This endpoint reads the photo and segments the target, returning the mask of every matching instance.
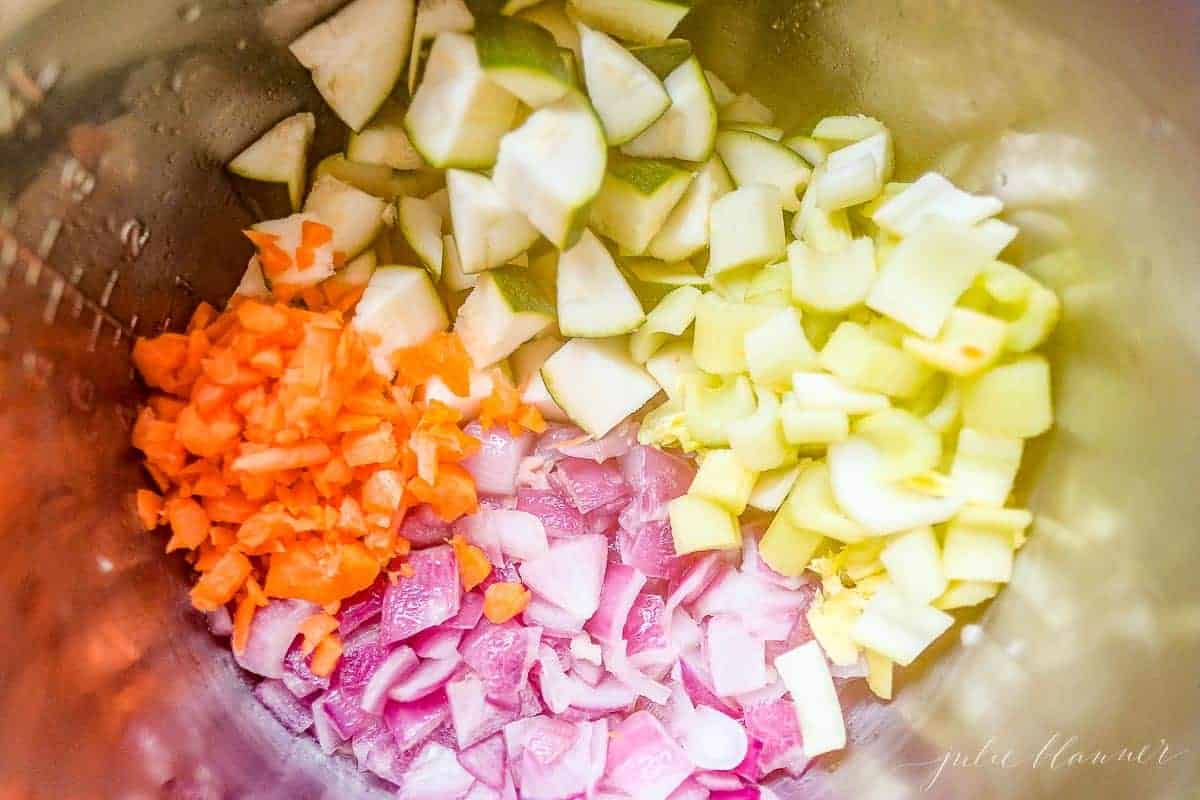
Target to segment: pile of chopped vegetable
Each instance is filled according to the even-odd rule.
[[[787,136],[769,107],[703,68],[686,40],[669,38],[690,5],[672,0],[502,0],[354,0],[290,46],[350,133],[346,148],[307,170],[316,117],[302,112],[279,122],[229,164],[239,177],[286,185],[292,213],[246,231],[256,251],[226,312],[200,307],[187,332],[137,342],[134,361],[153,392],[133,431],[159,492],[139,492],[137,509],[147,529],[164,523],[199,575],[191,600],[259,682],[256,696],[293,733],[312,732],[326,754],[343,753],[412,800],[621,798],[659,800],[771,798],[769,784],[854,741],[856,721],[842,707],[857,681],[889,700],[895,677],[953,625],[952,611],[986,602],[1008,582],[1033,515],[1008,505],[1027,441],[1052,427],[1049,362],[1038,353],[1060,315],[1056,295],[1003,257],[1018,234],[997,198],[965,192],[937,172],[895,182],[892,134],[868,116],[828,116],[804,134]]]

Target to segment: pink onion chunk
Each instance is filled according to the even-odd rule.
[[[361,691],[334,689],[322,696],[323,707],[338,734],[342,740],[349,739],[367,727],[373,719],[372,715],[363,710],[361,702],[362,696]]]
[[[710,796],[710,791],[702,785],[697,782],[694,777],[687,780],[669,796],[668,800],[707,800]]]
[[[523,563],[518,571],[523,582],[537,595],[566,611],[576,618],[587,620],[597,611],[607,563],[608,543],[604,536],[589,534],[570,539],[556,540],[544,557]]]
[[[557,449],[565,456],[575,458],[591,460],[599,463],[624,456],[637,446],[637,422],[627,421],[619,425],[599,440],[590,439],[580,442],[568,440],[557,445]]]
[[[693,773],[693,766],[683,749],[669,736],[657,718],[645,711],[640,711],[627,718],[616,727],[609,743],[603,784],[640,800],[665,800]]]
[[[596,738],[607,739],[607,726],[603,721],[570,723],[545,717],[536,717],[521,722],[519,728],[510,724],[505,731],[505,736],[520,788],[520,796],[548,800],[567,800],[586,793],[594,786],[599,775],[596,762],[596,753],[605,745]]]
[[[584,620],[573,616],[568,612],[542,599],[535,597],[531,601],[522,616],[522,620],[526,625],[543,627],[545,635],[555,635],[559,637],[569,637],[582,632]]]
[[[478,592],[470,592],[464,594],[461,599],[459,612],[444,623],[444,627],[465,630],[470,630],[476,627],[482,617],[484,601],[483,595]]]
[[[646,576],[632,567],[622,564],[613,564],[607,568],[600,596],[599,607],[584,628],[599,642],[610,643],[617,641],[621,637],[631,610],[646,582]]]
[[[384,720],[401,751],[407,751],[422,743],[449,718],[449,707],[445,690],[440,690],[411,703],[389,702],[384,711]]]
[[[517,495],[517,510],[535,515],[540,519],[549,538],[567,538],[588,533],[587,523],[584,517],[568,498],[556,490],[552,489],[542,490],[521,488]]]
[[[448,545],[412,553],[408,562],[414,572],[413,577],[403,578],[386,590],[382,612],[382,643],[387,644],[404,640],[422,631],[444,622],[455,616],[460,609],[461,591],[456,560],[452,549]]]
[[[479,781],[496,790],[501,790],[505,784],[506,755],[503,737],[497,733],[472,746],[461,750],[459,757],[460,764]]]
[[[681,681],[690,699],[697,705],[708,705],[722,712],[734,717],[740,716],[738,710],[716,694],[712,686],[712,678],[708,671],[707,663],[692,655],[684,655],[679,662]]]
[[[309,704],[299,701],[280,680],[267,679],[256,685],[254,692],[259,701],[266,707],[287,730],[294,734],[299,734],[309,729],[313,724],[313,715]]]
[[[353,690],[358,690],[363,688],[389,656],[389,649],[380,643],[380,631],[378,626],[371,626],[357,631],[344,641],[342,656],[332,676],[332,687]]]
[[[472,422],[463,429],[467,434],[479,440],[481,445],[478,452],[462,462],[462,466],[471,474],[475,481],[477,491],[482,494],[499,495],[511,495],[515,490],[520,463],[532,450],[535,441],[531,433],[514,437],[503,425],[485,429],[477,422]]]
[[[694,780],[712,791],[723,793],[740,791],[743,787],[743,783],[738,776],[728,772],[714,771],[699,772],[693,776]]]
[[[663,625],[663,614],[666,603],[659,594],[643,593],[638,596],[631,609],[624,626],[623,635],[628,643],[628,655],[633,656],[646,651],[668,648],[667,633]]]
[[[520,510],[489,511],[491,523],[498,527],[501,551],[509,558],[519,561],[524,561],[539,558],[548,552],[547,534],[543,524],[537,516]]]
[[[315,736],[322,751],[327,755],[332,754],[346,738],[342,736],[325,706],[325,694],[313,701],[312,709],[314,721],[313,727]]]
[[[622,474],[634,493],[633,499],[621,513],[621,527],[633,532],[650,522],[662,522],[667,520],[667,506],[670,501],[686,493],[694,478],[695,468],[688,462],[651,447],[640,446],[633,449],[621,459]]]
[[[539,650],[537,671],[538,683],[544,704],[553,714],[562,714],[571,704],[579,688],[567,675],[557,653],[548,644],[543,643]]]
[[[337,616],[339,623],[338,634],[344,639],[361,627],[377,618],[381,612],[384,594],[390,583],[384,575],[378,579],[372,586],[347,599],[341,604],[341,608]]]
[[[390,698],[399,702],[410,702],[423,698],[445,685],[459,668],[461,664],[461,659],[456,653],[452,658],[424,660],[392,687],[387,693]]]
[[[764,641],[749,634],[739,618],[729,615],[717,615],[708,622],[705,641],[705,650],[708,660],[714,692],[723,697],[742,694],[762,688],[768,681]]]
[[[651,578],[674,578],[682,571],[683,560],[676,555],[674,541],[669,522],[664,520],[643,522],[639,527],[632,529],[622,526],[618,540],[622,562],[636,568]]]
[[[284,662],[293,641],[298,637],[300,624],[321,609],[310,603],[297,600],[274,600],[256,612],[251,623],[245,650],[240,654],[234,651],[235,660],[243,669],[266,678],[282,679],[285,671]]]
[[[802,738],[795,706],[790,697],[783,697],[771,703],[763,704],[746,709],[744,720],[748,734],[760,742],[762,747],[758,764],[761,774],[766,775],[778,769],[784,769],[794,776],[802,774],[810,760],[804,755]]]
[[[390,689],[418,665],[418,658],[412,649],[406,646],[401,646],[386,656],[363,687],[362,708],[370,714],[380,714],[383,710]]]
[[[497,626],[485,620],[464,639],[461,649],[464,660],[482,680],[488,698],[494,702],[511,707],[519,701],[520,690],[525,686],[529,672],[536,658],[541,637],[541,628],[527,627],[513,621]]]
[[[294,644],[285,658],[282,681],[296,698],[301,699],[309,698],[317,692],[329,689],[330,681],[328,677],[319,677],[312,673],[310,667],[310,657],[304,654],[299,644]]]
[[[630,708],[638,699],[638,693],[625,683],[610,675],[604,677],[594,686],[589,686],[577,678],[573,679],[573,686],[571,707],[579,710],[607,714],[624,711]]]
[[[470,789],[476,779],[460,765],[454,751],[440,744],[433,741],[424,747],[410,766],[405,776],[403,785],[397,795],[400,800],[460,800]]]
[[[445,625],[423,631],[410,639],[409,643],[415,653],[423,659],[437,659],[448,658],[458,653],[458,648],[465,634],[465,630],[452,628]]]
[[[678,606],[691,602],[703,592],[725,565],[720,553],[713,552],[692,563],[681,576],[677,583],[674,583],[666,603],[665,614],[668,618]]]
[[[611,462],[601,464],[583,459],[566,458],[559,463],[551,476],[553,482],[559,486],[582,515],[604,507],[610,507],[629,497],[631,492],[616,464]]]
[[[534,447],[534,455],[543,457],[550,461],[555,461],[563,457],[560,447],[564,445],[583,444],[590,440],[590,437],[577,427],[568,425],[550,425],[545,432],[540,435]]]
[[[412,508],[404,516],[398,532],[401,537],[409,541],[415,550],[439,545],[446,541],[451,535],[451,525],[439,518],[429,505],[421,504]]]
[[[706,705],[701,705],[695,709],[686,726],[682,739],[682,747],[697,768],[709,770],[733,770],[741,764],[749,749],[749,739],[745,730],[738,721]]]
[[[498,706],[487,701],[484,685],[476,675],[467,674],[447,685],[446,689],[451,717],[459,749],[463,750],[498,732],[507,724],[520,718],[520,710]]]

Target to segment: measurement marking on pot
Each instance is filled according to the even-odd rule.
[[[115,269],[110,272],[108,279],[99,299],[99,304],[102,309],[107,309],[110,302],[112,293],[119,279],[119,271]]]
[[[72,318],[77,320],[81,316],[84,306],[82,293],[77,288],[83,276],[84,272],[83,267],[76,265],[72,271],[69,282],[74,291],[74,301],[72,311]]]
[[[91,353],[95,352],[98,344],[104,319],[98,312],[94,317],[87,347],[87,352]]]
[[[50,325],[54,323],[59,305],[63,296],[66,286],[66,281],[59,276],[55,275],[48,295],[47,302],[44,308],[42,317],[43,321],[46,325]]]

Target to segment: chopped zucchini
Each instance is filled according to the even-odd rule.
[[[964,428],[959,431],[958,442],[950,472],[950,477],[955,487],[956,494],[964,497],[970,502],[988,506],[1003,506],[1011,492],[1022,458],[1024,443],[1021,438],[989,435],[970,428]]]
[[[670,108],[644,132],[621,147],[623,154],[636,157],[677,159],[696,162],[706,162],[713,153],[718,127],[718,115],[711,91],[698,61],[693,57],[681,64],[663,82],[672,102]]]
[[[443,236],[443,270],[441,282],[447,291],[456,292],[476,287],[480,275],[466,273],[463,269],[457,245],[453,236],[448,234]]]
[[[831,484],[829,466],[823,462],[814,462],[803,468],[779,515],[785,515],[790,523],[801,529],[816,532],[845,543],[855,543],[869,536],[864,528],[844,514],[835,501]]]
[[[761,324],[746,332],[744,339],[744,350],[749,373],[753,382],[757,385],[774,389],[790,388],[793,375],[797,372],[815,368],[817,364],[817,355],[805,336],[799,310],[785,307],[766,318]]]
[[[759,543],[759,554],[765,563],[780,574],[791,577],[801,577],[816,553],[825,542],[825,536],[819,532],[803,529],[792,522],[789,514],[781,510],[774,517]]]
[[[557,279],[557,305],[559,329],[566,337],[604,338],[631,333],[647,319],[638,299],[618,269],[610,253],[591,231],[585,231],[577,244],[561,254],[558,264]]]
[[[273,183],[287,184],[292,210],[299,210],[302,204],[307,172],[307,155],[315,130],[315,118],[312,113],[302,112],[290,116],[279,122],[232,160],[227,167],[235,174],[249,179]]]
[[[371,348],[372,365],[380,374],[390,377],[396,372],[392,359],[398,351],[419,344],[434,334],[445,329],[449,322],[444,306],[426,271],[418,268],[383,266],[375,270],[361,299],[356,306],[353,324],[357,330],[373,335],[377,341]]]
[[[519,11],[518,17],[535,23],[549,31],[559,47],[570,50],[577,61],[582,62],[581,38],[577,25],[566,12],[566,6],[564,0],[548,0]]]
[[[383,216],[388,205],[381,199],[328,175],[324,175],[316,180],[304,204],[305,212],[314,216],[333,230],[333,250],[344,254],[347,259],[354,257],[370,246],[384,226]]]
[[[884,480],[899,481],[932,471],[941,463],[942,445],[940,434],[920,418],[903,409],[889,408],[871,414],[857,421],[854,426],[854,435],[867,439],[883,456],[881,474]]]
[[[784,227],[782,202],[777,187],[766,185],[750,185],[725,195],[713,204],[710,216],[710,257],[707,274],[710,278],[724,272],[740,268],[757,266],[781,260],[786,256],[786,237]]]
[[[469,33],[474,29],[474,16],[464,0],[418,0],[413,36],[412,52],[408,68],[408,89],[409,97],[415,95],[425,42],[434,39],[443,32],[460,33]]]
[[[570,0],[569,7],[579,19],[588,25],[626,40],[643,44],[657,44],[665,41],[691,9],[692,0]]]
[[[724,382],[702,373],[684,374],[681,380],[681,385],[686,426],[691,436],[701,445],[708,447],[729,447],[728,427],[731,423],[753,413],[757,404],[750,381],[744,376],[738,376]]]
[[[459,311],[455,330],[477,369],[484,369],[507,357],[521,345],[550,327],[554,321],[554,308],[521,268],[506,267],[485,272]]]
[[[860,324],[847,321],[839,325],[820,353],[820,362],[823,367],[852,386],[894,397],[906,398],[914,395],[932,375],[930,368],[900,349],[873,336]]]
[[[644,324],[630,337],[631,354],[635,361],[644,364],[673,337],[681,337],[694,321],[701,292],[693,286],[682,286],[670,292],[652,311],[647,314]]]
[[[811,171],[806,163],[791,150],[778,143],[758,134],[740,130],[723,130],[716,136],[716,150],[738,186],[744,187],[756,184],[768,184],[778,188],[784,211],[798,211],[800,207],[799,191],[808,183]]]
[[[341,153],[323,158],[313,170],[313,183],[324,175],[329,175],[366,192],[389,201],[405,195],[421,195],[432,191],[442,184],[442,175],[435,170],[424,169],[406,173],[399,173],[386,166],[366,164],[350,161]]]
[[[346,158],[359,163],[383,165],[396,170],[415,170],[425,166],[424,160],[412,144],[404,127],[405,108],[394,102],[386,102],[362,131],[351,133],[346,150]]]
[[[584,77],[589,96],[602,122],[608,142],[614,146],[625,144],[645,131],[667,112],[672,102],[660,78],[631,52],[603,33],[581,25],[580,30]]]
[[[816,410],[839,410],[851,415],[867,414],[889,408],[889,399],[884,395],[861,391],[848,386],[837,377],[825,373],[797,371],[792,377],[793,391],[801,407]]]
[[[459,33],[440,33],[435,41],[423,79],[405,116],[405,126],[412,144],[428,163],[438,168],[487,169],[496,162],[501,139],[514,123],[519,102],[514,95],[488,79],[480,63],[473,37]]]
[[[687,39],[669,39],[660,44],[636,46],[630,49],[631,53],[660,79],[664,79],[681,64],[693,55],[692,44]]]
[[[744,373],[748,367],[745,348],[745,334],[763,322],[763,309],[746,304],[726,301],[717,294],[710,292],[703,295],[697,306],[693,350],[697,364],[705,371],[715,375]]]
[[[555,103],[537,110],[515,131],[504,137],[494,175],[496,185],[511,205],[521,210],[541,233],[560,250],[569,249],[578,240],[588,217],[590,205],[599,193],[604,180],[607,161],[607,148],[602,127],[591,105],[581,96],[571,93]]]
[[[686,375],[695,375],[701,373],[692,355],[692,343],[687,341],[678,341],[666,345],[646,361],[645,368],[659,384],[670,400],[683,402],[681,379]]]
[[[441,280],[443,264],[444,246],[441,230],[443,221],[432,204],[425,200],[413,197],[402,197],[397,203],[397,224],[409,245],[436,282]]]
[[[896,536],[889,541],[880,554],[880,560],[884,565],[893,584],[913,602],[927,604],[944,594],[949,583],[943,570],[941,553],[936,536],[931,528],[924,526]]]
[[[954,620],[951,615],[927,605],[913,601],[892,585],[887,585],[875,593],[854,625],[852,636],[857,644],[882,655],[903,666],[909,665],[934,641],[950,628]]]
[[[905,335],[902,346],[904,350],[932,367],[957,376],[968,376],[976,373],[993,363],[1003,348],[1008,332],[1008,325],[999,319],[969,309],[953,308],[950,313],[937,340],[931,340]]]
[[[459,170],[449,170],[446,177],[453,229],[463,270],[469,274],[478,273],[505,264],[525,251],[537,241],[538,233],[522,213],[508,203],[491,180],[480,174]]]
[[[780,415],[780,403],[777,395],[770,390],[756,387],[757,409],[751,416],[731,422],[727,429],[731,448],[745,467],[756,472],[772,470],[796,462],[797,450],[785,438]]]
[[[783,144],[791,149],[803,158],[809,164],[814,167],[821,165],[833,149],[827,142],[821,142],[809,137],[801,136],[793,136],[783,141]]]
[[[590,224],[599,233],[617,243],[626,254],[641,255],[647,248],[687,189],[692,179],[691,173],[668,162],[646,159],[617,158],[610,160],[601,190],[592,207]]]
[[[414,18],[414,0],[353,0],[323,22],[306,32],[290,45],[291,52],[311,73],[315,85],[328,104],[352,130],[359,130],[370,120],[395,86],[409,57]]]
[[[971,226],[1003,211],[1003,203],[995,197],[973,195],[959,189],[941,174],[931,172],[926,174],[879,206],[872,215],[874,222],[882,228],[898,236],[908,236],[914,234],[928,218],[937,217],[958,225]]]
[[[718,156],[714,155],[696,173],[683,196],[675,206],[647,248],[648,255],[666,261],[680,261],[692,257],[710,244],[710,213],[717,200],[734,190],[734,184],[724,164]]]
[[[1031,438],[1046,432],[1052,426],[1053,414],[1051,396],[1050,370],[1048,362],[1042,356],[1024,356],[1014,361],[1000,365],[963,384],[962,411],[964,425],[987,434],[1020,438]]]
[[[488,78],[505,89],[528,106],[536,108],[555,102],[571,89],[570,77],[553,36],[541,26],[527,20],[506,16],[485,15],[476,22],[475,41],[479,62]]]
[[[743,93],[736,96],[721,108],[720,117],[723,123],[745,123],[765,125],[772,125],[775,118],[774,112],[768,107],[752,95],[748,93]]]
[[[628,357],[628,345],[623,339],[578,339],[570,340],[547,360],[541,371],[546,387],[558,405],[575,423],[592,436],[600,438],[641,408],[660,391],[658,382]]]
[[[833,116],[824,118],[817,123],[812,133],[812,138],[838,143],[851,143],[861,141],[886,130],[885,126],[876,119],[862,115],[852,116]]]

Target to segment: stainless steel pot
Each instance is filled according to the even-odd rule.
[[[828,113],[862,111],[887,119],[898,135],[902,176],[935,164],[966,185],[1001,195],[1024,234],[1020,258],[1035,267],[1065,300],[1065,319],[1054,340],[1058,423],[1023,476],[1023,489],[1040,518],[1010,589],[904,678],[898,699],[881,712],[854,709],[856,741],[844,759],[778,791],[783,798],[1182,798],[1194,790],[1200,765],[1200,580],[1196,579],[1200,418],[1195,412],[1200,364],[1200,7],[1187,0],[1065,2],[1061,0],[709,0],[688,19],[685,29],[717,72],[781,110],[787,125],[803,126]],[[0,0],[0,83],[29,110],[0,141],[0,627],[0,798],[347,798],[383,793],[342,762],[329,766],[309,741],[293,741],[252,699],[231,660],[185,603],[185,569],[136,526],[129,501],[141,478],[126,441],[138,392],[127,360],[130,337],[178,324],[196,302],[227,297],[248,254],[236,230],[271,201],[230,182],[220,166],[270,122],[297,108],[320,108],[306,76],[281,47],[337,0],[121,0]]]

